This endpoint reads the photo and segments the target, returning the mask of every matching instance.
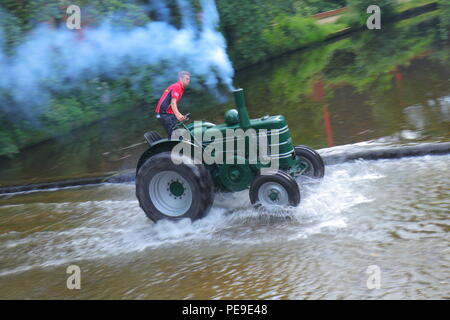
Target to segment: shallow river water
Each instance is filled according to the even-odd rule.
[[[302,199],[300,206],[293,210],[268,213],[255,211],[249,202],[248,191],[232,194],[218,194],[211,212],[200,221],[151,222],[139,207],[133,184],[106,184],[13,194],[0,196],[0,299],[382,299],[450,299],[450,217],[450,154],[375,161],[359,161],[327,166],[324,179],[318,182],[299,179]],[[235,82],[245,89],[251,117],[280,113],[286,116],[294,143],[309,145],[324,153],[377,146],[450,141],[450,74],[448,48],[440,45],[438,28],[426,21],[416,25],[403,20],[400,26],[391,26],[385,35],[360,34],[303,52],[295,53],[238,73]],[[116,119],[110,119],[28,149],[13,159],[0,159],[0,185],[118,171],[135,167],[137,158],[145,148],[141,134],[150,129],[162,131],[153,119],[141,116],[149,110],[138,109]],[[198,97],[188,92],[183,100],[196,118],[203,117],[220,124],[225,110],[234,106],[229,95],[217,100],[205,95]],[[68,266],[77,265],[81,271],[81,290],[69,290],[66,285]],[[379,287],[373,288],[374,269],[379,276]]]
[[[219,195],[209,215],[200,221],[160,222],[156,224],[147,219],[139,207],[134,195],[134,185],[111,184],[16,195],[4,200],[0,212],[0,241],[1,245],[0,280],[0,298],[49,298],[202,299],[317,299],[384,298],[407,299],[450,298],[449,273],[450,220],[448,214],[450,203],[450,156],[427,156],[397,160],[365,161],[329,166],[322,182],[300,181],[303,199],[300,207],[292,211],[268,214],[255,212],[250,205],[247,193]],[[75,264],[81,268],[81,289],[72,291],[66,288],[66,268]],[[378,266],[380,273],[380,289],[367,288],[370,266]]]

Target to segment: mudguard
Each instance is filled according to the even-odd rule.
[[[162,152],[171,151],[176,145],[180,143],[184,143],[188,144],[193,148],[199,148],[196,145],[188,141],[184,140],[180,141],[181,140],[175,140],[163,139],[161,140],[156,142],[151,145],[141,156],[138,161],[136,169],[136,176],[140,168],[145,162],[148,159],[154,155],[158,154]]]

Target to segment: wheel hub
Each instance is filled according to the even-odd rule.
[[[185,196],[185,188],[183,183],[177,179],[175,180],[171,180],[168,184],[168,191],[170,192],[170,196],[175,198],[179,197],[181,198],[184,194]]]
[[[160,172],[153,176],[148,187],[150,199],[156,209],[166,216],[175,217],[185,214],[190,208],[193,201],[193,193],[189,182],[177,172],[168,170]]]
[[[230,174],[229,175],[231,180],[234,181],[238,181],[241,175],[241,173],[239,169],[240,168],[234,167],[230,170]]]
[[[260,202],[264,205],[273,206],[273,205],[280,206],[289,205],[289,199],[288,192],[283,186],[276,182],[266,182],[259,187],[258,194],[258,198]]]
[[[277,202],[278,199],[279,201],[280,194],[278,190],[274,189],[270,189],[268,194],[268,198],[272,201],[275,202]]]
[[[297,160],[301,169],[300,171],[300,175],[303,175],[312,177],[314,168],[311,162],[307,159],[303,157],[298,157],[297,155]]]

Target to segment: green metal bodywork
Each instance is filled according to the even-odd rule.
[[[188,143],[191,149],[191,153],[204,151],[206,147],[212,143],[219,144],[221,140],[212,137],[216,134],[224,138],[222,142],[224,153],[223,164],[205,164],[212,176],[217,188],[223,191],[233,192],[243,190],[249,187],[254,177],[259,174],[262,167],[270,167],[270,163],[262,163],[259,158],[250,159],[250,147],[254,148],[254,144],[258,136],[267,133],[267,142],[271,161],[277,158],[280,169],[285,171],[293,176],[303,171],[302,165],[296,159],[293,145],[285,117],[281,115],[273,116],[266,116],[255,119],[249,119],[244,101],[243,90],[239,89],[234,92],[235,99],[238,110],[239,121],[235,118],[236,114],[232,109],[226,112],[225,119],[226,123],[217,125],[209,122],[197,122],[184,126],[190,133],[192,140],[186,141],[163,139],[153,143],[150,147],[141,157],[138,163],[137,170],[150,157],[161,152],[170,151],[179,143]],[[239,139],[231,133],[241,129],[248,135],[238,135]],[[260,146],[257,142],[257,150],[259,155]],[[278,150],[274,153],[275,145],[278,145]],[[250,133],[257,133],[253,137]],[[241,151],[238,155],[237,149]]]

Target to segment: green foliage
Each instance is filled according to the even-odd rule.
[[[0,114],[0,123],[2,123],[2,127],[0,127],[0,156],[7,155],[11,155],[17,153],[18,153],[19,150],[17,145],[16,144],[12,135],[13,132],[11,127],[6,125],[7,123],[4,115]]]
[[[291,1],[295,10],[294,14],[299,14],[305,16],[310,16],[318,13],[327,11],[340,8],[346,6],[347,1],[343,0],[339,1],[334,1],[312,0],[299,0],[295,1]]]
[[[275,22],[270,27],[263,30],[263,39],[268,43],[268,52],[272,55],[276,55],[281,54],[287,51],[298,49],[300,47],[312,44],[316,42],[322,41],[331,33],[338,30],[342,25],[333,24],[329,25],[321,25],[317,24],[315,19],[298,16],[281,16],[275,20]]]
[[[257,3],[255,1],[219,0],[217,3],[221,18],[221,25],[222,31],[227,41],[229,49],[228,51],[235,66],[240,67],[249,64],[255,63],[265,58],[267,46],[262,37],[261,30],[267,25],[267,21],[270,21],[271,17],[280,13],[276,8],[269,6],[269,2]]]
[[[347,0],[347,4],[348,4],[350,8],[349,12],[344,15],[339,21],[339,22],[347,24],[351,27],[358,28],[366,25],[367,19],[371,15],[367,13],[367,8],[371,5],[376,5],[380,7],[381,16],[383,21],[390,21],[395,15],[395,11],[396,5],[395,1],[389,0]]]
[[[376,4],[381,7],[383,19],[390,18],[398,9],[391,0],[347,0],[333,1],[311,0],[278,0],[260,1],[216,0],[220,16],[220,28],[227,41],[229,55],[235,68],[239,69],[322,40],[328,35],[348,25],[364,26],[368,15],[365,11],[369,5]],[[117,80],[94,78],[84,82],[75,90],[55,92],[49,104],[38,119],[19,118],[14,112],[14,106],[8,106],[9,110],[0,112],[0,156],[17,153],[22,147],[68,132],[73,129],[128,110],[132,107],[156,98],[150,83],[155,74],[161,74],[162,64],[157,67],[134,68]],[[298,64],[295,74],[289,76],[282,68],[275,73],[270,90],[281,95],[280,101],[297,102],[309,94],[316,75],[323,73],[322,78],[325,83],[349,82],[359,88],[366,88],[379,77],[384,77],[383,83],[389,83],[390,75],[379,71],[387,70],[419,53],[429,42],[428,38],[409,43],[407,39],[398,42],[386,41],[390,37],[375,37],[357,42],[350,50],[341,47],[343,42],[311,53],[310,59],[294,62]],[[70,4],[79,5],[83,11],[83,23],[93,27],[106,18],[112,25],[127,28],[143,25],[151,20],[141,6],[147,0],[59,0],[1,0],[0,11],[0,47],[8,53],[23,41],[24,36],[38,23],[45,22],[58,26],[64,23],[65,9]],[[319,25],[310,16],[317,13],[341,7],[349,3],[353,7],[341,23]],[[450,1],[438,0],[440,8],[440,34],[442,39],[447,39],[450,21]],[[172,23],[179,25],[180,16],[175,0],[167,0],[172,14]],[[448,61],[450,56],[439,51],[437,58]],[[191,0],[196,11],[200,9],[199,0]],[[413,0],[407,5],[415,4],[429,0]],[[380,54],[379,46],[386,50]],[[278,88],[287,88],[285,93]],[[353,63],[345,63],[349,58]]]
[[[11,49],[19,44],[21,40],[21,36],[20,19],[15,16],[10,14],[5,10],[0,7],[0,50],[7,52],[5,53],[10,53]]]
[[[312,20],[306,17],[319,12],[335,9],[343,6],[345,1],[292,0],[252,1],[223,0],[218,0],[217,4],[221,19],[221,28],[229,46],[228,50],[234,65],[238,69],[264,60],[268,58],[313,42],[322,39],[326,30],[329,26],[319,28],[314,25]],[[296,39],[301,41],[296,43]]]
[[[439,25],[441,34],[441,39],[444,40],[449,40],[450,38],[450,1],[446,0],[438,0],[438,3],[441,14],[440,15],[440,21]]]
[[[315,23],[314,19],[301,17],[302,16],[288,16],[284,17],[282,16],[275,20],[274,24],[269,28],[263,30],[263,38],[269,43],[269,52],[274,53],[279,53],[285,50],[291,50],[312,42],[323,40],[326,35],[322,33],[319,26]]]
[[[408,0],[410,1],[401,2],[397,4],[396,10],[400,12],[404,11],[417,7],[429,4],[437,1],[435,0]]]

